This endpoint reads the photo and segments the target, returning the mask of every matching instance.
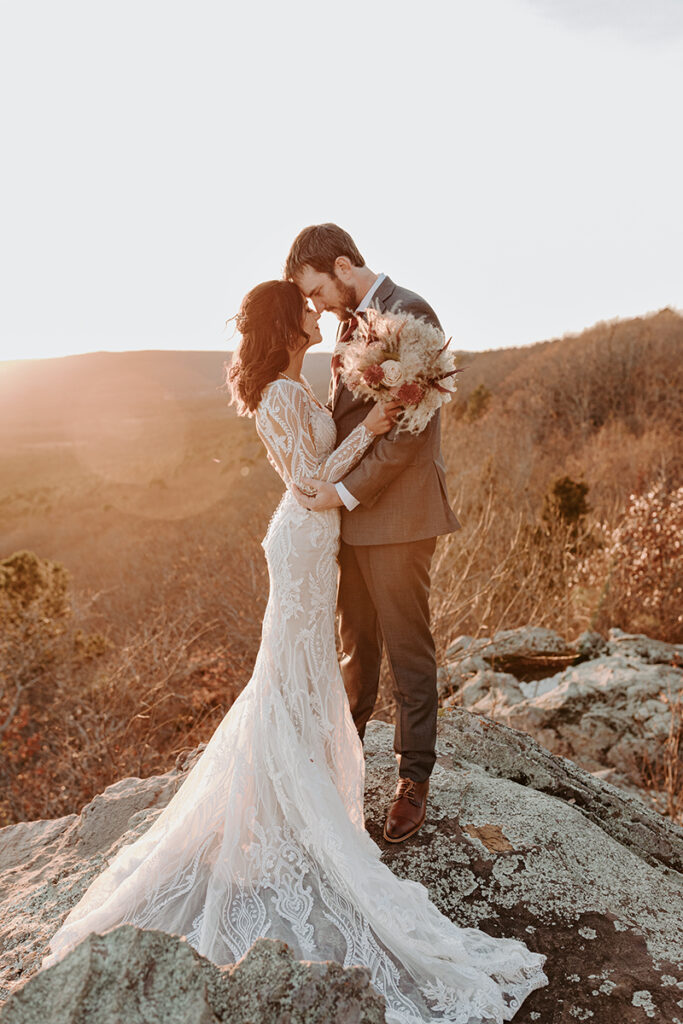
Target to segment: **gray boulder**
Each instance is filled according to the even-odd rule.
[[[485,671],[491,671],[487,661],[482,656],[466,656],[459,660],[454,660],[437,669],[437,689],[440,697],[444,697],[458,691],[463,687],[478,673]]]
[[[683,979],[680,967],[683,950],[683,831],[613,786],[539,746],[531,737],[456,707],[440,714],[437,764],[432,777],[428,821],[414,838],[401,845],[386,844],[380,833],[396,779],[392,727],[373,721],[366,732],[366,819],[368,831],[384,850],[383,858],[397,874],[422,882],[439,908],[461,926],[478,926],[491,934],[517,937],[546,955],[550,986],[532,993],[515,1017],[515,1024],[575,1024],[575,1020],[593,1020],[602,1024],[645,1024],[649,1021],[683,1021]],[[82,813],[51,822],[30,822],[0,830],[0,997],[8,997],[10,988],[25,983],[6,1003],[4,1024],[33,1024],[37,1006],[70,1005],[69,999],[84,1001],[108,977],[101,1005],[133,1005],[129,989],[144,995],[144,964],[161,963],[158,988],[152,971],[148,991],[167,995],[162,1018],[171,1024],[182,1011],[188,1021],[316,1021],[324,1006],[329,1020],[372,1022],[376,1007],[365,1000],[363,975],[320,974],[320,965],[286,964],[282,986],[270,985],[271,967],[252,971],[249,986],[254,1001],[241,1015],[227,1017],[213,984],[233,984],[239,965],[229,975],[206,963],[177,938],[119,928],[102,938],[90,937],[59,964],[36,975],[46,945],[66,913],[117,848],[145,830],[179,785],[186,769],[182,767],[151,780],[123,780],[92,801]],[[321,978],[339,994],[337,1003],[311,1002],[305,1018],[295,1016],[293,990],[316,994]],[[63,1019],[107,1023],[114,1017],[74,1016]],[[261,955],[284,961],[287,953],[277,947]],[[158,1018],[120,1015],[133,1024]],[[183,985],[173,984],[175,962]],[[230,1015],[238,1004],[230,997]]]
[[[541,656],[570,656],[575,654],[575,648],[553,630],[543,627],[536,627],[526,626],[513,629],[500,631],[495,634],[488,651],[487,660],[504,658],[508,657],[529,658]]]
[[[600,633],[593,631],[586,631],[578,637],[576,644],[578,658],[582,660],[590,660],[597,657],[607,650],[607,643]]]
[[[37,970],[50,938],[71,908],[120,847],[145,832],[179,787],[188,769],[199,754],[199,750],[165,775],[144,779],[126,778],[110,786],[85,806],[79,815],[74,814],[57,819],[25,822],[0,829],[0,1004],[12,986]]]
[[[160,932],[124,925],[103,935],[90,935],[60,962],[32,977],[17,993],[10,997],[0,1014],[2,1024],[78,1024],[95,1024],[183,1024],[339,1024],[384,1024],[384,999],[371,987],[369,972],[363,967],[343,968],[337,963],[308,963],[295,961],[286,943],[265,939],[258,940],[243,959],[232,967],[219,968],[195,952],[183,939]]]
[[[380,833],[395,780],[390,727],[371,722],[366,733],[366,818],[369,834],[386,849],[382,859],[398,874],[423,882],[438,907],[459,925],[479,927],[496,936],[515,935],[533,949],[546,952],[550,987],[532,993],[514,1018],[515,1024],[575,1024],[576,1020],[608,1024],[683,1023],[683,830],[647,808],[643,803],[567,761],[548,752],[527,735],[455,707],[440,713],[437,763],[431,779],[428,821],[412,840],[399,845],[384,844]]]
[[[460,706],[478,713],[491,713],[492,709],[499,703],[506,707],[526,699],[521,685],[513,675],[506,673],[496,672],[488,667],[477,672],[464,681],[459,690],[443,702],[443,707]]]
[[[652,639],[643,634],[629,634],[615,627],[610,629],[607,647],[610,654],[626,657],[630,656],[652,664],[665,664],[683,667],[683,645],[672,644]]]
[[[513,687],[506,676],[496,672],[488,681],[488,693],[484,687],[475,704],[467,704],[467,695],[474,686],[474,680],[460,691],[463,705],[532,735],[550,751],[572,759],[590,771],[612,768],[622,773],[634,783],[642,783],[643,764],[656,759],[666,742],[672,723],[672,705],[683,696],[683,670],[666,663],[647,663],[638,658],[619,654],[606,656],[570,667],[551,677]]]
[[[559,672],[553,670],[553,659],[565,657],[557,653],[565,642],[550,630],[513,630],[500,633],[491,640],[475,640],[470,637],[458,638],[450,652],[461,659],[450,662],[442,669],[441,706],[462,707],[528,733],[555,754],[570,758],[590,771],[651,803],[656,809],[671,812],[671,794],[667,791],[666,774],[677,769],[671,761],[683,694],[683,647],[654,640],[640,634],[628,634],[614,627],[605,641],[599,633],[582,633],[574,647],[576,654]],[[522,650],[531,658],[533,645],[545,661],[536,672],[533,663],[513,661]],[[506,664],[509,671],[496,671]]]
[[[553,630],[543,627],[524,626],[513,629],[498,631],[492,638],[486,637],[476,639],[468,636],[461,636],[451,643],[445,654],[446,661],[479,656],[489,663],[510,658],[529,659],[553,656],[572,657],[576,655],[576,648]]]
[[[576,660],[578,655],[577,646],[570,644],[556,632],[543,627],[520,627],[516,629],[500,631],[492,637],[474,638],[464,635],[457,638],[447,649],[444,664],[437,672],[437,684],[439,695],[442,699],[459,691],[478,673],[491,671],[529,678],[538,678],[550,675]]]

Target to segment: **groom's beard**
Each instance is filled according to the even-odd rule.
[[[332,310],[338,317],[340,321],[348,320],[352,315],[358,303],[356,297],[355,288],[345,285],[339,281],[335,281],[339,302]]]

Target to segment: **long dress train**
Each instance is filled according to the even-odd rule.
[[[238,961],[259,936],[286,940],[297,958],[365,965],[386,1001],[388,1024],[496,1024],[512,1018],[528,993],[548,983],[542,968],[545,958],[514,939],[494,939],[478,929],[457,927],[433,905],[423,884],[397,878],[380,859],[380,850],[365,831],[363,808],[364,768],[362,746],[352,720],[336,656],[334,630],[339,510],[312,513],[303,509],[287,489],[263,540],[270,576],[270,592],[253,676],[224,718],[178,792],[144,835],[121,849],[72,910],[53,938],[42,968],[58,961],[89,932],[101,932],[123,923],[184,935],[195,950],[220,966]],[[362,424],[335,450],[335,423],[306,385],[280,378],[266,386],[255,420],[270,460],[288,485],[307,476],[339,480],[362,456],[374,438]]]

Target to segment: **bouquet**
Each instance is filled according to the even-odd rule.
[[[381,312],[368,307],[348,341],[338,341],[334,354],[343,382],[354,396],[386,403],[398,400],[404,407],[396,418],[397,432],[402,430],[417,434],[425,428],[437,410],[450,400],[456,389],[454,379],[459,370],[455,368],[455,356],[447,350],[451,339],[445,342],[443,332],[426,321],[406,312]]]

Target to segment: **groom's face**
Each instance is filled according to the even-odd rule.
[[[295,282],[303,293],[311,300],[318,313],[329,311],[334,313],[340,321],[347,320],[357,305],[356,293],[354,288],[340,279],[336,274],[333,276],[327,273],[318,271],[309,266],[304,266],[295,277]]]

